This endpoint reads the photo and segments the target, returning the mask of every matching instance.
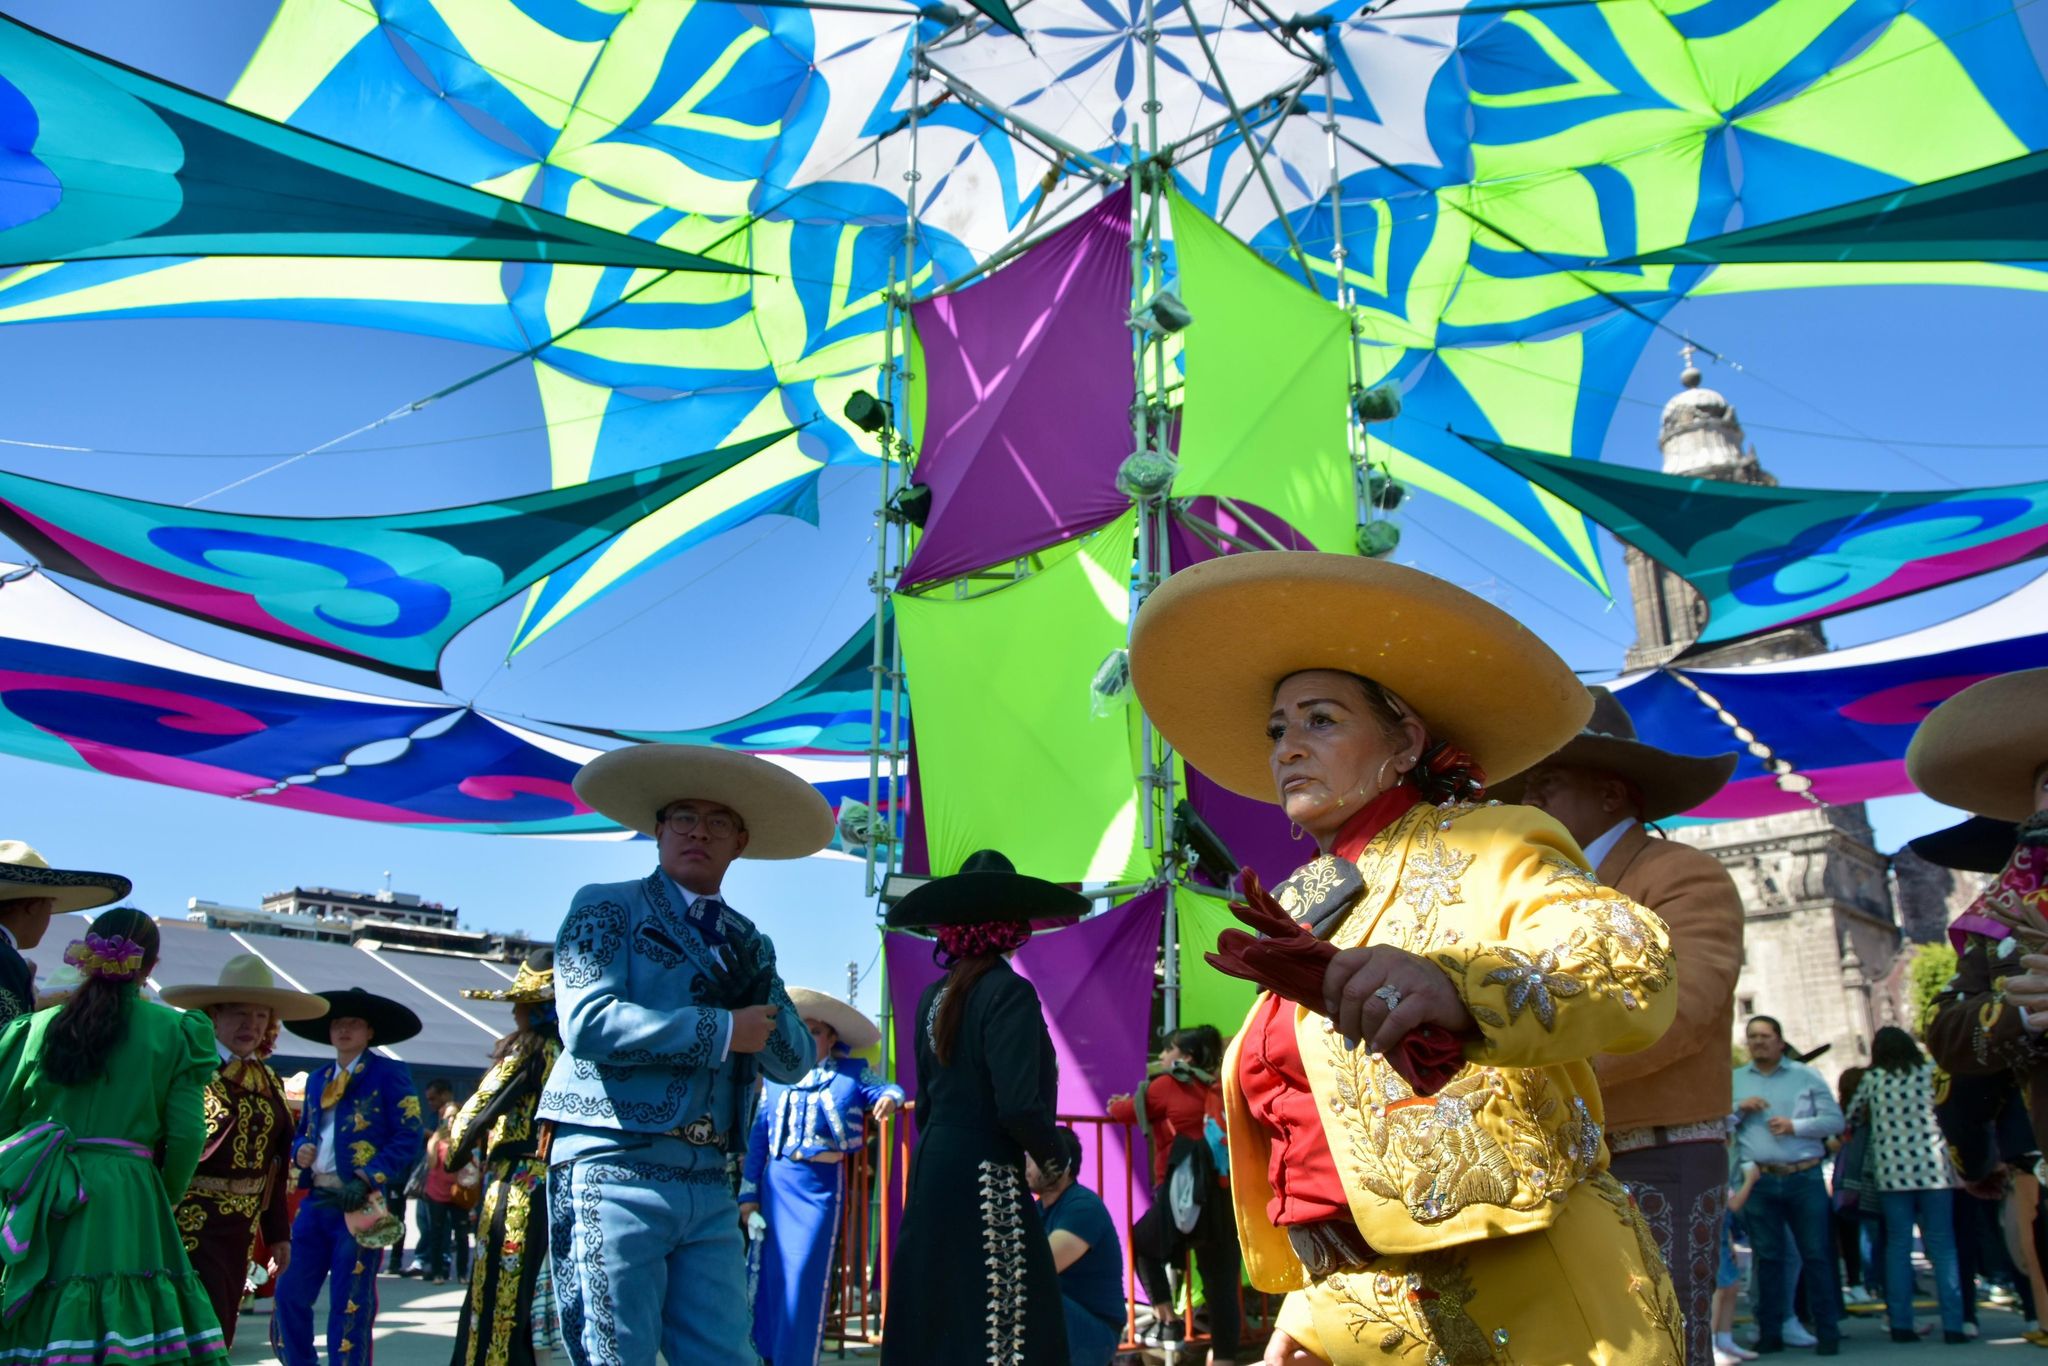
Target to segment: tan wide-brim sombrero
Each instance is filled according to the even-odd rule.
[[[1733,751],[1714,756],[1695,756],[1661,749],[1640,740],[1623,704],[1605,687],[1593,687],[1594,711],[1581,732],[1538,764],[1580,768],[1618,776],[1633,785],[1643,800],[1642,820],[1653,822],[1687,812],[1707,802],[1727,784],[1740,758]],[[1488,795],[1504,802],[1521,802],[1526,785],[1522,774],[1489,787]]]
[[[127,896],[133,888],[129,878],[110,873],[53,868],[35,849],[22,841],[0,840],[0,902],[48,897],[55,902],[55,914],[77,913],[110,905]]]
[[[1276,684],[1297,671],[1328,668],[1362,675],[1393,691],[1415,710],[1433,738],[1467,750],[1492,781],[1507,778],[1548,756],[1579,731],[1591,712],[1592,698],[1561,658],[1515,619],[1475,596],[1425,572],[1373,559],[1328,553],[1262,551],[1209,560],[1176,572],[1147,599],[1134,624],[1131,649],[1132,680],[1147,715],[1176,750],[1209,778],[1242,795],[1277,804],[1265,732]]]
[[[850,1004],[826,993],[803,987],[789,987],[788,993],[800,1016],[806,1020],[817,1020],[833,1029],[840,1043],[856,1054],[872,1047],[881,1040],[881,1031],[876,1023]]]
[[[576,795],[588,806],[625,827],[651,837],[656,834],[656,818],[665,806],[684,799],[718,802],[740,815],[749,837],[743,857],[754,859],[793,859],[807,857],[827,847],[834,833],[834,814],[822,794],[794,773],[756,756],[713,747],[649,742],[599,754],[583,766],[572,783]]]
[[[256,954],[243,954],[230,958],[223,966],[216,984],[180,984],[163,987],[158,993],[163,1003],[180,1009],[196,1009],[214,1005],[246,1003],[269,1007],[280,1021],[305,1021],[326,1016],[330,1004],[320,996],[279,986],[269,965]]]
[[[1906,754],[1907,774],[1916,787],[1934,800],[1978,815],[2006,821],[2022,821],[2034,813],[2034,776],[2048,760],[2048,667],[2003,674],[1971,685],[1934,709],[1919,725]]]

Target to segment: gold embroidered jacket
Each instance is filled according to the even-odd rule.
[[[1352,884],[1357,893],[1328,937],[1340,948],[1388,944],[1425,956],[1446,972],[1477,1025],[1464,1068],[1436,1097],[1420,1099],[1380,1057],[1347,1047],[1324,1016],[1293,1006],[1301,1058],[1356,1225],[1382,1254],[1411,1254],[1549,1227],[1575,1187],[1607,1167],[1602,1105],[1590,1060],[1596,1054],[1635,1051],[1657,1042],[1675,1014],[1674,972],[1665,926],[1654,915],[1593,879],[1571,837],[1550,818],[1524,806],[1420,806],[1374,837],[1352,870],[1326,855],[1292,878],[1280,897],[1291,913],[1308,918],[1320,889]],[[1302,1289],[1309,1281],[1285,1234],[1268,1223],[1270,1137],[1252,1118],[1237,1080],[1242,1030],[1223,1067],[1233,1194],[1250,1279],[1260,1290]]]
[[[201,1096],[207,1132],[195,1179],[177,1206],[176,1217],[188,1253],[196,1251],[198,1241],[212,1226],[244,1243],[238,1255],[245,1257],[251,1226],[257,1227],[271,1246],[291,1239],[285,1178],[294,1125],[278,1074],[261,1060],[224,1062],[208,1081]]]

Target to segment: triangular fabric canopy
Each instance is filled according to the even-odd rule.
[[[436,682],[436,663],[448,641],[477,618],[646,517],[789,435],[786,430],[723,449],[590,483],[443,510],[340,518],[273,517],[149,503],[0,472],[0,529],[55,570],[224,626],[415,682]]]
[[[1621,261],[1617,265],[1755,262],[1836,262],[1977,261],[2048,262],[2048,151],[2037,152],[1922,185],[1907,186],[1836,207],[1742,229]]]
[[[1355,549],[1356,493],[1347,442],[1350,390],[1350,328],[1343,311],[1284,275],[1174,191],[1169,196],[1181,296],[1194,319],[1183,335],[1188,380],[1182,410],[1175,497],[1208,495],[1253,503],[1286,520],[1322,550],[1347,554]]]
[[[337,256],[538,262],[730,272],[736,267],[498,197],[290,128],[82,51],[0,15],[0,266],[112,257]]]
[[[1058,881],[1123,881],[1146,874],[1148,862],[1141,840],[1135,709],[1118,704],[1099,716],[1091,704],[1091,682],[1105,659],[1127,641],[1135,512],[1061,550],[1061,557],[1017,584],[966,600],[898,594],[893,603],[908,674],[916,681],[916,763],[919,809],[933,871],[950,874],[975,850],[998,847],[1025,873]]]
[[[1904,754],[1918,724],[1934,707],[1976,681],[2048,661],[2048,575],[1974,612],[1919,631],[1856,647],[1789,661],[1729,669],[1671,668],[1621,679],[1611,683],[1645,742],[1680,753],[1707,755],[1739,749],[1742,755],[1731,784],[1691,814],[1703,818],[1746,818],[1803,808],[1810,798],[1836,806],[1914,791],[1904,769]]]
[[[1469,442],[1684,578],[1705,600],[1710,614],[1693,650],[1885,602],[2048,554],[2048,481],[1979,490],[1860,491],[1741,484],[1559,457],[1467,436]]]
[[[1126,319],[1130,294],[1130,199],[1121,190],[989,277],[961,291],[912,305],[911,313],[920,349],[922,413],[912,417],[920,442],[912,479],[932,490],[931,509],[900,581],[904,588],[951,578],[1049,546],[1097,528],[1128,509],[1131,500],[1116,488],[1116,471],[1132,449],[1130,410],[1134,389],[1131,338]]]

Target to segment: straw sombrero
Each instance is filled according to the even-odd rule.
[[[423,1026],[417,1015],[402,1003],[352,986],[345,990],[317,993],[328,1005],[327,1019],[357,1018],[369,1024],[373,1033],[372,1044],[380,1047],[405,1042],[418,1034]],[[287,1020],[284,1027],[298,1036],[324,1043],[329,1042],[329,1030],[323,1025],[316,1025],[303,1020]]]
[[[856,1054],[872,1047],[881,1040],[881,1032],[877,1024],[853,1006],[829,994],[804,987],[789,987],[788,993],[800,1016],[806,1020],[817,1020],[833,1029],[840,1043]]]
[[[550,946],[535,950],[525,959],[510,985],[501,989],[463,989],[461,993],[465,998],[530,1004],[554,1000],[554,951]]]
[[[807,857],[825,848],[834,835],[833,809],[815,788],[788,770],[753,755],[705,746],[648,742],[598,754],[581,768],[573,783],[575,794],[588,806],[625,827],[651,837],[656,833],[656,817],[666,805],[685,799],[719,802],[741,815],[750,839],[742,857],[754,859],[791,859]]]
[[[1907,775],[1923,793],[1941,803],[1998,820],[2021,821],[2034,813],[2034,777],[2048,759],[2048,667],[1998,675],[1969,686],[1934,709],[1919,725],[1906,754]]]
[[[1073,889],[1017,872],[1010,858],[995,850],[982,850],[968,856],[957,873],[927,881],[904,896],[889,912],[885,925],[897,929],[928,929],[943,926],[1079,917],[1087,913],[1091,902]]]
[[[1314,669],[1343,670],[1370,678],[1400,696],[1421,718],[1433,738],[1467,750],[1493,782],[1510,777],[1554,752],[1581,729],[1593,706],[1586,689],[1548,646],[1507,614],[1452,584],[1420,571],[1373,559],[1326,553],[1266,551],[1206,560],[1175,573],[1148,598],[1135,621],[1131,649],[1131,676],[1146,714],[1185,760],[1231,791],[1277,805],[1265,733],[1275,685],[1293,673]]]
[[[22,841],[0,840],[0,901],[50,897],[55,902],[55,914],[77,913],[112,904],[127,896],[133,888],[129,878],[110,873],[54,868],[33,848]]]
[[[230,958],[222,967],[216,984],[180,984],[163,987],[158,994],[165,1004],[181,1009],[196,1009],[211,1005],[246,1003],[269,1007],[281,1022],[317,1019],[328,1015],[328,1002],[320,996],[280,987],[269,965],[257,954],[243,954]]]
[[[1579,734],[1538,764],[1576,767],[1616,775],[1634,785],[1644,801],[1643,821],[1656,821],[1690,811],[1708,801],[1725,786],[1739,759],[1733,752],[1705,758],[1664,750],[1639,740],[1627,710],[1608,688],[1598,686],[1588,689],[1594,700],[1593,714]],[[1490,785],[1488,795],[1504,802],[1521,802],[1526,774]]]

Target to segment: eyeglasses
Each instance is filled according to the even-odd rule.
[[[689,834],[701,827],[711,838],[727,838],[739,833],[745,828],[737,815],[723,811],[701,813],[693,807],[673,807],[662,814],[661,820],[679,833]]]

